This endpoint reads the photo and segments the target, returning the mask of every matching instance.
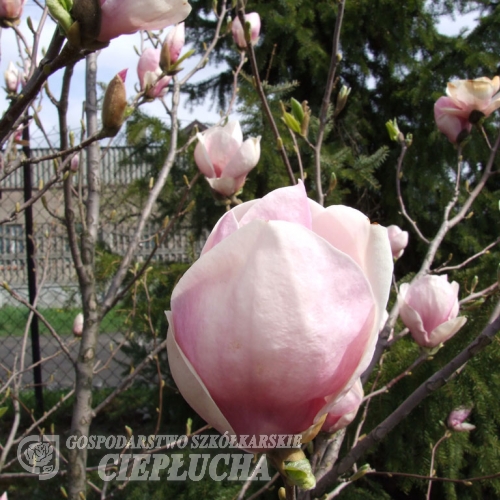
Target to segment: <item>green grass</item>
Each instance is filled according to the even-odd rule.
[[[25,307],[5,306],[0,308],[0,337],[11,336],[21,336],[24,332],[25,327],[29,312]],[[39,310],[56,331],[59,335],[71,335],[73,322],[75,317],[82,310],[75,308],[41,308]],[[107,315],[103,321],[100,329],[101,333],[107,333],[126,332],[124,322],[126,315],[118,310],[112,310]],[[48,330],[42,322],[39,322],[41,334],[48,333]]]

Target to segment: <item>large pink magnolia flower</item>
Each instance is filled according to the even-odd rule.
[[[106,42],[121,35],[134,33],[140,30],[149,30],[162,29],[166,27],[183,21],[191,11],[191,7],[187,0],[100,0],[102,16],[101,28],[98,40],[102,42]]]
[[[17,20],[21,17],[23,10],[25,0],[0,0],[0,19],[4,19],[12,22]]]
[[[487,116],[500,107],[500,78],[496,75],[492,80],[486,77],[482,77],[474,80],[457,80],[447,83],[447,97],[440,97],[434,107],[435,118],[439,130],[445,134],[451,142],[456,143],[463,139],[471,129],[471,123],[475,123],[483,116]]]
[[[199,169],[205,176],[213,190],[225,196],[230,196],[234,194],[243,186],[247,175],[258,163],[260,156],[260,136],[256,138],[250,138],[243,142],[243,137],[239,121],[230,121],[224,127],[218,126],[212,127],[197,136],[199,141],[195,149],[194,158]]]
[[[434,348],[451,338],[466,322],[466,317],[457,317],[459,310],[458,296],[459,286],[457,282],[449,283],[446,275],[438,276],[427,275],[416,280],[410,284],[406,283],[400,286],[398,299],[401,319],[408,328],[418,345],[428,348]]]
[[[386,229],[378,225],[371,225],[367,217],[358,211],[344,206],[323,207],[307,198],[302,182],[295,186],[275,190],[263,198],[238,205],[221,218],[210,235],[199,259],[183,276],[173,291],[167,341],[170,369],[179,389],[189,404],[218,431],[234,434],[260,435],[301,433],[315,426],[320,426],[335,399],[348,392],[371,360],[390,290],[393,261]]]
[[[162,72],[159,65],[161,49],[146,48],[139,58],[137,69],[141,90],[146,91],[146,95],[151,98],[160,97],[164,95],[171,79],[168,75],[158,79]]]

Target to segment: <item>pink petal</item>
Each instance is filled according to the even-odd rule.
[[[230,425],[213,400],[205,386],[196,373],[188,359],[184,355],[177,343],[175,337],[174,325],[171,312],[166,313],[169,324],[169,331],[167,337],[167,345],[169,364],[172,374],[177,386],[190,406],[198,413],[206,416],[208,422],[221,433],[228,432],[232,435],[235,434]]]
[[[461,316],[447,321],[443,323],[437,327],[431,332],[430,337],[429,347],[435,347],[440,344],[445,342],[455,335],[464,325],[468,318]]]
[[[223,171],[221,177],[227,177],[236,178],[249,173],[258,163],[260,156],[260,136],[256,138],[250,138],[245,141],[236,153],[231,159]]]
[[[254,434],[293,433],[302,431],[309,427],[328,396],[333,398],[343,390],[362,358],[366,347],[377,334],[374,299],[368,283],[357,265],[349,258],[302,226],[285,222],[255,220],[222,241],[192,266],[179,282],[172,296],[172,311],[177,343],[212,396],[214,401],[237,433]]]
[[[216,176],[215,169],[213,165],[205,145],[205,137],[201,134],[197,134],[198,142],[195,148],[194,155],[195,162],[202,174],[203,174],[208,178],[215,178]]]
[[[277,189],[262,198],[259,202],[252,206],[240,220],[240,227],[254,220],[263,220],[267,221],[276,220],[287,221],[302,225],[307,228],[311,229],[311,216],[309,203],[304,185],[301,180],[296,186]]]
[[[105,42],[124,34],[131,34],[141,30],[153,30],[162,29],[166,27],[183,21],[191,11],[191,5],[185,0],[101,0],[102,20],[101,31],[97,40]]]
[[[209,236],[202,250],[201,255],[207,252],[225,238],[237,230],[240,226],[238,222],[243,216],[252,206],[260,201],[260,199],[256,199],[236,206],[228,212],[219,220]]]

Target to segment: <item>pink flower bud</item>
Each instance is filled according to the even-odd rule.
[[[240,435],[298,434],[318,425],[334,401],[349,390],[364,371],[372,358],[391,285],[393,261],[386,229],[372,224],[362,212],[343,206],[323,207],[307,198],[303,182],[295,186],[278,189],[262,198],[238,205],[221,218],[210,235],[200,257],[177,283],[171,298],[172,311],[167,313],[170,329],[166,338],[171,372],[181,393],[200,416],[219,431]]]
[[[77,172],[79,168],[80,157],[79,154],[77,154],[73,156],[70,163],[70,170],[73,172]]]
[[[403,254],[405,249],[408,244],[408,240],[409,236],[408,232],[402,230],[396,225],[387,226],[387,230],[393,256],[396,259],[400,258]]]
[[[4,492],[0,498],[0,500],[8,500],[7,493],[8,492]]]
[[[459,310],[458,296],[459,286],[456,282],[449,283],[446,275],[439,276],[427,275],[416,280],[410,284],[406,283],[400,286],[398,300],[401,319],[409,329],[416,343],[422,347],[434,348],[450,339],[466,322],[466,317],[457,317]]]
[[[249,13],[245,15],[245,21],[250,23],[250,34],[252,46],[256,44],[260,33],[261,23],[260,17],[258,13]],[[247,47],[244,30],[238,17],[234,17],[236,18],[232,22],[232,30],[233,38],[236,44],[241,50]]]
[[[163,73],[159,66],[160,54],[160,49],[146,48],[142,54],[139,60],[137,68],[138,77],[140,82],[141,90],[145,91],[147,96],[153,99],[157,97],[163,96],[166,92],[171,77],[165,76],[159,79],[159,76]]]
[[[359,408],[363,400],[364,393],[360,378],[358,379],[348,392],[335,400],[328,406],[325,409],[328,413],[325,421],[322,427],[322,430],[329,433],[333,433],[348,426],[355,418]]]
[[[260,136],[256,138],[250,138],[243,142],[243,137],[239,121],[230,121],[224,127],[218,126],[210,128],[198,135],[198,143],[195,149],[194,158],[199,169],[205,176],[213,190],[228,197],[234,194],[243,186],[247,175],[258,163],[260,156]]]
[[[78,337],[82,336],[84,323],[84,317],[82,313],[78,313],[74,320],[73,327],[73,334]]]
[[[183,21],[191,11],[191,5],[185,0],[100,0],[102,17],[100,33],[97,39],[102,42],[106,42],[121,35],[130,34],[134,33],[140,30],[154,30],[161,29]]]
[[[6,20],[12,22],[17,21],[21,17],[23,10],[25,0],[0,0],[0,20]]]
[[[185,43],[185,23],[180,23],[171,29],[167,35],[161,49],[160,66],[167,72],[174,63],[178,60]]]
[[[8,67],[4,74],[5,82],[8,92],[13,94],[17,92],[19,81],[19,72],[15,65],[11,61]]]
[[[465,422],[471,412],[472,408],[461,406],[452,411],[449,416],[447,423],[449,428],[454,431],[461,432],[468,432],[474,430],[476,427],[472,424]]]

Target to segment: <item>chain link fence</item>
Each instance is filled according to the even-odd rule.
[[[25,355],[24,367],[32,365],[32,350],[39,350],[38,358],[35,351],[33,360],[41,359],[41,384],[44,389],[58,389],[71,386],[74,382],[74,370],[69,358],[61,349],[60,343],[44,324],[40,323],[39,346],[32,345],[29,333],[23,348],[29,310],[21,301],[29,302],[29,264],[28,252],[31,240],[34,244],[37,307],[68,347],[69,354],[75,359],[79,346],[79,339],[73,336],[72,329],[74,319],[81,307],[76,274],[72,260],[64,222],[64,209],[62,187],[58,183],[32,206],[32,236],[27,235],[26,213],[15,211],[24,203],[26,179],[20,167],[0,182],[0,220],[5,222],[0,225],[0,283],[6,283],[10,291],[0,287],[0,371],[0,380],[4,380],[20,362],[24,351]],[[149,180],[151,166],[145,163],[132,161],[133,149],[125,147],[114,147],[103,150],[101,167],[102,179],[102,222],[100,226],[98,250],[109,256],[107,265],[111,267],[127,251],[135,229],[136,219],[130,215],[135,201],[130,194],[130,188],[134,183]],[[125,338],[124,315],[112,310],[103,321],[96,355],[97,364],[94,384],[98,387],[113,387],[121,381],[129,360],[123,352],[118,350],[111,360],[110,355]],[[152,261],[173,262],[189,262],[200,253],[207,235],[195,239],[190,227],[180,226],[171,233],[156,251]],[[52,160],[31,165],[33,195],[53,176],[54,166]],[[145,229],[142,242],[136,256],[137,261],[145,260],[153,249],[160,224],[148,223]],[[84,176],[76,174],[72,186],[76,194],[85,193],[86,183]],[[26,388],[33,385],[32,371],[27,369],[23,381]],[[50,149],[32,149],[32,158],[50,154]],[[80,164],[84,164],[85,158],[81,152]],[[98,289],[103,293],[105,283]]]

